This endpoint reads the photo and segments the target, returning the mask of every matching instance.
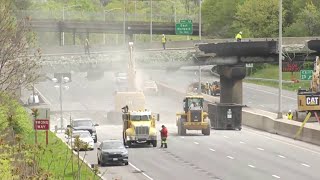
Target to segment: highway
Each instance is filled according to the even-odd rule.
[[[266,179],[302,179],[315,180],[320,179],[320,174],[316,173],[320,166],[320,154],[319,147],[301,142],[244,127],[242,131],[211,131],[211,136],[207,137],[196,131],[190,131],[188,136],[180,137],[176,135],[177,131],[175,124],[175,113],[181,109],[181,102],[176,102],[169,97],[159,96],[147,96],[147,104],[149,109],[160,113],[160,121],[157,125],[159,130],[162,124],[166,125],[170,133],[168,144],[169,148],[165,149],[143,146],[129,149],[130,166],[114,166],[100,167],[101,172],[107,171],[104,176],[108,179],[126,179],[131,180],[149,179],[160,180],[175,179],[190,180],[197,179],[201,180],[214,179],[229,180]],[[81,117],[90,117],[101,125],[97,127],[98,141],[114,138],[121,139],[121,122],[107,121],[106,117],[107,111],[112,109],[114,88],[112,72],[106,72],[103,79],[91,82],[85,79],[85,74],[73,74],[73,82],[68,83],[69,89],[63,91],[63,100],[64,118],[68,119],[71,113],[72,118]],[[195,74],[185,72],[169,73],[153,71],[151,72],[138,72],[138,82],[149,78],[151,74],[153,79],[162,77],[161,80],[169,84],[176,84],[177,88],[183,89],[185,82],[181,81]],[[252,97],[252,103],[256,105],[264,105],[268,108],[276,108],[270,97],[277,97],[271,93],[277,93],[271,88],[258,89],[258,86],[246,84],[244,92],[250,92]],[[53,82],[43,82],[35,86],[50,103],[52,111],[59,111],[59,93]],[[89,151],[85,159],[90,163],[97,163],[96,151]],[[58,112],[51,117],[52,124],[58,124],[54,121],[59,117]],[[253,97],[259,97],[262,103],[258,103]],[[291,97],[289,93],[284,92],[285,96]]]
[[[247,105],[247,106],[260,109],[271,112],[278,113],[278,89],[275,88],[252,84],[248,83],[244,83],[243,88],[243,104]],[[199,70],[191,71],[185,71],[167,72],[164,70],[152,70],[152,72],[147,70],[144,75],[157,81],[162,82],[184,92],[185,92],[186,88],[190,83],[194,82],[198,82],[198,75],[194,74]],[[283,112],[286,113],[290,108],[293,112],[297,107],[296,93],[284,90],[283,89],[282,98],[283,102],[282,107]],[[216,80],[219,81],[219,78],[214,76],[207,72],[202,72],[202,83],[207,81],[211,83]],[[163,76],[164,73],[167,76]]]

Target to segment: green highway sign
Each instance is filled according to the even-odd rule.
[[[192,20],[180,20],[180,23],[176,23],[175,30],[176,35],[192,35],[193,33],[193,27]]]
[[[312,80],[313,70],[301,70],[300,73],[300,79],[303,80]]]
[[[184,23],[187,24],[188,23],[192,24],[192,20],[180,20],[180,23]]]

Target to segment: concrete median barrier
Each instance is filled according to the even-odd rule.
[[[291,138],[295,138],[297,132],[302,124],[301,122],[283,119],[277,119],[277,114],[253,108],[246,107],[242,109],[242,124],[249,127],[256,129],[283,136]],[[320,145],[320,125],[317,123],[307,123],[301,133],[296,139],[313,144]],[[173,88],[166,84],[165,83],[157,82],[159,90],[161,94],[182,102],[183,98],[187,93]],[[205,105],[204,109],[207,110],[206,106],[209,103],[219,103],[219,97],[215,97],[206,95],[203,95],[205,100]]]

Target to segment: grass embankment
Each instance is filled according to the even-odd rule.
[[[301,87],[302,89],[306,89],[310,88],[310,81],[301,81],[300,78],[300,72],[292,72],[294,73],[288,72],[283,72],[282,75],[282,79],[285,81],[291,81],[293,76],[294,79],[296,79],[300,81],[296,83],[284,83],[284,81],[282,85],[284,89],[292,91],[296,91]],[[267,65],[262,69],[260,70],[247,77],[256,78],[271,79],[278,80],[279,76],[279,71],[278,66],[274,65]],[[246,79],[245,82],[261,85],[274,87],[278,88],[279,84],[278,82],[274,82],[258,80],[250,80]]]
[[[75,179],[79,172],[80,172],[81,179],[99,179],[92,170],[80,161],[81,166],[80,171],[78,171],[78,159],[64,143],[53,133],[49,131],[49,143],[46,147],[45,140],[45,132],[38,131],[38,144],[35,144],[34,137],[34,131],[32,127],[32,122],[30,116],[23,107],[6,95],[0,92],[0,129],[1,133],[0,138],[0,175],[1,179],[25,179],[29,178],[34,179]],[[71,158],[73,155],[73,164]]]

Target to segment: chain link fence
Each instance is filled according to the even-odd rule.
[[[95,12],[73,11],[69,10],[53,11],[48,11],[22,10],[15,12],[18,18],[28,17],[32,20],[46,20],[69,21],[104,21],[108,22],[115,21],[122,21],[125,19],[127,21],[150,22],[151,18],[150,13],[139,13],[133,14],[129,13],[125,13],[125,18],[123,12]],[[175,18],[179,22],[180,20],[184,20],[186,19],[191,20],[195,23],[199,22],[199,15],[177,15],[165,14],[158,14],[154,13],[152,16],[152,22],[175,22]]]

